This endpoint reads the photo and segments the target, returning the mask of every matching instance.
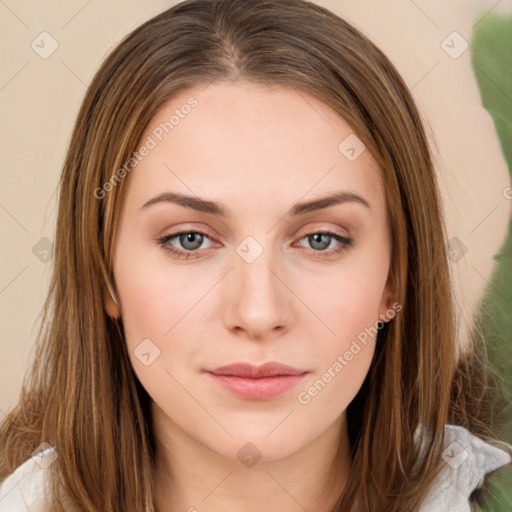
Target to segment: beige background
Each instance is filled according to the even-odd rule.
[[[0,0],[0,34],[3,49],[0,73],[0,153],[1,157],[0,210],[1,250],[0,282],[0,419],[15,403],[24,373],[32,354],[37,319],[44,299],[52,260],[45,262],[45,243],[41,238],[54,239],[55,192],[72,125],[87,85],[109,49],[137,25],[175,3],[170,1],[117,0],[108,2],[77,0],[65,2]],[[512,201],[505,199],[504,191],[510,182],[490,116],[481,106],[477,85],[471,70],[469,49],[454,60],[440,45],[455,30],[469,42],[473,26],[489,12],[512,12],[512,0],[434,2],[417,0],[375,1],[322,0],[317,2],[351,21],[382,48],[396,65],[411,89],[436,141],[436,157],[445,203],[450,237],[457,236],[469,251],[453,268],[457,283],[462,330],[467,323],[492,269],[492,257],[503,239]],[[30,45],[39,42],[42,31],[48,32],[58,43],[56,51],[44,60]]]

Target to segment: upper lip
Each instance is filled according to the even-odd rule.
[[[218,375],[226,375],[242,377],[257,378],[269,377],[283,375],[301,375],[307,373],[307,370],[297,368],[284,364],[276,362],[268,362],[259,366],[244,362],[239,362],[223,366],[210,371],[208,372]]]

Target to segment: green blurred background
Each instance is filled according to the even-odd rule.
[[[476,315],[476,324],[483,334],[486,344],[491,369],[503,398],[504,406],[498,415],[499,435],[505,442],[512,443],[512,215],[508,223],[507,233],[499,250],[493,257],[495,262],[492,275],[485,290]],[[492,117],[512,182],[512,16],[490,14],[474,27],[471,43],[471,59],[481,96],[482,104]],[[507,465],[489,477],[489,485],[483,507],[486,512],[512,512],[512,465]]]

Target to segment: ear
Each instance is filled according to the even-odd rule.
[[[113,318],[120,318],[121,314],[120,315],[120,310],[117,302],[114,298],[115,294],[110,290],[109,290],[108,285],[104,287],[104,301],[105,309],[108,315]]]
[[[397,283],[395,277],[390,271],[386,285],[383,292],[382,299],[379,311],[379,319],[385,322],[390,320],[394,317],[394,313],[390,318],[390,310],[396,311],[400,311],[401,307],[396,309],[396,305],[398,302],[398,288]]]

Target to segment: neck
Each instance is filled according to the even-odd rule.
[[[246,512],[259,512],[263,510],[279,510],[283,512],[324,512],[332,510],[345,485],[350,469],[349,447],[346,416],[342,415],[320,436],[286,457],[267,460],[263,455],[257,463],[249,467],[241,463],[237,457],[229,458],[208,447],[189,436],[174,424],[170,427],[167,418],[165,431],[156,436],[155,497],[158,512],[198,512],[204,510],[211,512],[232,512],[242,510]],[[155,432],[157,434],[159,421],[156,417]],[[335,457],[338,462],[337,466],[333,467]]]

